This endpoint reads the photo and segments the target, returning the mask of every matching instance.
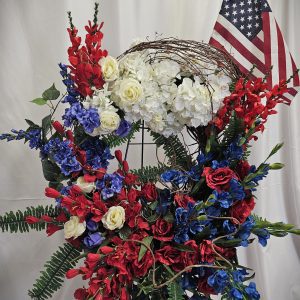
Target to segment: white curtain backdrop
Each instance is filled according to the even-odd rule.
[[[93,0],[0,0],[0,132],[8,132],[11,128],[20,129],[26,127],[24,117],[37,121],[47,113],[47,108],[34,105],[28,102],[37,97],[54,82],[62,90],[57,62],[67,62],[66,50],[69,44],[66,29],[68,25],[66,11],[72,10],[74,23],[82,30],[87,20],[93,17]],[[221,5],[221,0],[102,0],[100,4],[101,17],[105,23],[104,32],[105,36],[104,45],[112,55],[117,55],[124,51],[136,37],[154,37],[159,34],[187,39],[202,40],[208,42]],[[298,96],[290,107],[281,107],[279,115],[271,117],[267,129],[253,149],[252,162],[261,163],[274,145],[280,141],[285,141],[285,148],[272,160],[286,163],[285,170],[272,173],[263,183],[258,190],[256,212],[270,220],[294,223],[300,226],[300,129],[299,124],[300,96]],[[33,284],[45,262],[64,240],[61,232],[49,238],[42,232],[31,232],[27,234],[0,234],[0,300],[19,300],[28,299],[27,290]],[[288,237],[283,239],[272,238],[265,249],[253,244],[246,251],[242,249],[240,253],[241,262],[256,270],[256,282],[264,300],[300,300],[300,237]],[[10,210],[23,209],[27,206],[50,203],[42,194],[46,183],[43,178],[38,154],[19,142],[0,142],[0,214]],[[269,0],[296,62],[300,63],[300,37],[299,26],[300,0]],[[76,286],[83,284],[78,280],[68,282],[52,299],[71,299]],[[154,163],[149,148],[146,152],[146,164]],[[131,156],[137,156],[138,151]]]

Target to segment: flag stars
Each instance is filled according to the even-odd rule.
[[[227,11],[230,7],[228,4],[224,6],[224,7]]]
[[[239,6],[240,5],[242,7],[245,5],[244,2],[245,1],[240,2]]]
[[[237,23],[238,22],[237,18],[234,18],[233,21],[233,23]]]
[[[234,8],[238,7],[237,6],[237,4],[235,3],[231,6]]]
[[[235,9],[232,14],[234,15],[232,16],[236,16],[237,15],[237,11]]]
[[[241,12],[239,13],[244,14],[245,12],[245,10],[243,9],[239,11]]]
[[[253,28],[252,27],[252,24],[248,24],[247,27],[249,29]]]
[[[245,29],[245,27],[246,26],[242,25],[240,27],[241,30]]]
[[[248,16],[247,18],[250,22],[253,18],[252,16]]]
[[[248,37],[251,37],[252,35],[251,31],[250,33],[249,31],[247,34]]]
[[[228,12],[226,12],[225,15],[227,17],[229,17],[230,13]]]
[[[250,7],[247,11],[250,13],[253,11],[252,7],[251,9]]]
[[[240,20],[242,22],[246,21],[245,20],[245,17],[241,17]]]
[[[257,15],[255,15],[255,19],[258,20],[259,18],[259,16]]]
[[[259,27],[259,23],[256,23],[255,26],[257,29]]]
[[[252,4],[252,0],[248,0],[247,2],[249,6],[250,5]]]

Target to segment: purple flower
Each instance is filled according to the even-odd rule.
[[[115,130],[115,134],[119,136],[120,137],[126,137],[129,133],[131,130],[131,123],[130,123],[124,119],[122,119],[119,126],[117,130]]]
[[[89,231],[93,232],[97,230],[98,228],[98,224],[95,222],[91,220],[88,220],[86,223],[86,227],[87,227]]]
[[[101,233],[97,232],[95,233],[89,233],[88,236],[85,237],[83,241],[85,245],[89,248],[92,248],[101,244],[105,239],[106,238],[102,237]]]
[[[115,174],[105,174],[105,175],[102,180],[97,181],[97,188],[101,190],[101,194],[103,198],[103,200],[107,200],[109,198],[113,197],[115,193],[119,193],[121,190],[123,186],[123,181],[124,177],[117,173],[113,173]]]

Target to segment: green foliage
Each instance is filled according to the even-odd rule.
[[[9,231],[12,233],[21,232],[21,233],[30,231],[30,229],[38,231],[44,230],[46,228],[46,224],[44,222],[33,224],[28,224],[25,220],[27,216],[33,216],[39,218],[43,215],[47,215],[51,217],[55,217],[59,215],[60,209],[55,207],[53,205],[44,207],[43,206],[31,207],[27,207],[25,211],[23,212],[19,210],[16,212],[11,211],[6,213],[2,216],[0,216],[0,227],[2,232]]]
[[[183,294],[184,296],[184,292],[183,290],[180,286],[178,282],[174,281],[173,282],[169,284],[167,288],[168,290],[168,300],[182,300],[184,299]]]
[[[31,102],[38,105],[43,106],[41,105],[46,105],[47,104],[47,100],[46,100],[42,98],[37,98],[31,101],[29,102]]]
[[[58,99],[59,95],[60,97],[60,93],[56,88],[54,82],[53,85],[51,87],[44,91],[42,95],[43,99],[48,100],[54,100]]]
[[[175,165],[183,167],[184,169],[188,169],[191,167],[192,161],[192,157],[189,155],[187,150],[178,137],[179,136],[171,136],[167,138],[162,135],[159,134],[151,131],[150,134],[153,138],[153,140],[158,147],[163,147],[165,154],[168,158],[171,165]]]
[[[65,274],[68,270],[72,268],[76,265],[77,259],[81,252],[70,244],[66,243],[61,247],[53,254],[49,261],[48,260],[44,266],[45,270],[41,272],[41,276],[36,281],[32,289],[28,291],[28,294],[32,299],[41,300],[52,298],[53,293],[59,289],[62,285],[64,280]]]
[[[153,238],[152,236],[148,236],[146,237],[141,241],[145,244],[144,246],[142,243],[141,245],[138,258],[138,261],[141,261],[144,256],[148,250],[148,249],[145,245],[147,245],[149,248],[152,242]]]
[[[221,142],[222,146],[229,146],[238,136],[240,134],[244,132],[244,127],[243,120],[239,118],[234,114],[230,119],[229,123],[224,130],[224,135]]]
[[[110,148],[114,148],[117,147],[121,145],[129,140],[131,140],[136,132],[138,132],[140,128],[140,122],[135,122],[137,123],[133,123],[132,126],[130,133],[125,137],[120,137],[114,134],[110,134],[105,136],[104,135],[102,139]]]
[[[166,170],[167,170],[168,167],[164,165],[159,165],[161,166],[147,166],[142,169],[135,169],[131,171],[138,176],[141,183],[152,182],[156,182],[161,174]]]
[[[253,215],[255,221],[255,225],[251,231],[255,234],[256,231],[260,229],[264,229],[268,230],[271,235],[278,237],[283,237],[290,233],[298,235],[300,235],[300,229],[296,229],[294,224],[286,224],[282,222],[277,222],[273,223],[256,215]]]

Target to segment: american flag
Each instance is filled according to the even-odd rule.
[[[256,67],[253,72],[253,77],[265,77],[266,74],[271,73],[267,80],[269,87],[279,83],[280,80],[285,80],[295,73],[297,68],[293,58],[291,55],[280,29],[272,13],[270,6],[266,0],[224,0],[211,38],[209,43],[217,48],[221,48],[229,53],[240,68],[242,72],[248,74],[254,64]],[[285,100],[289,103],[297,93],[297,88],[300,84],[298,73],[289,84],[289,92],[285,94]]]

